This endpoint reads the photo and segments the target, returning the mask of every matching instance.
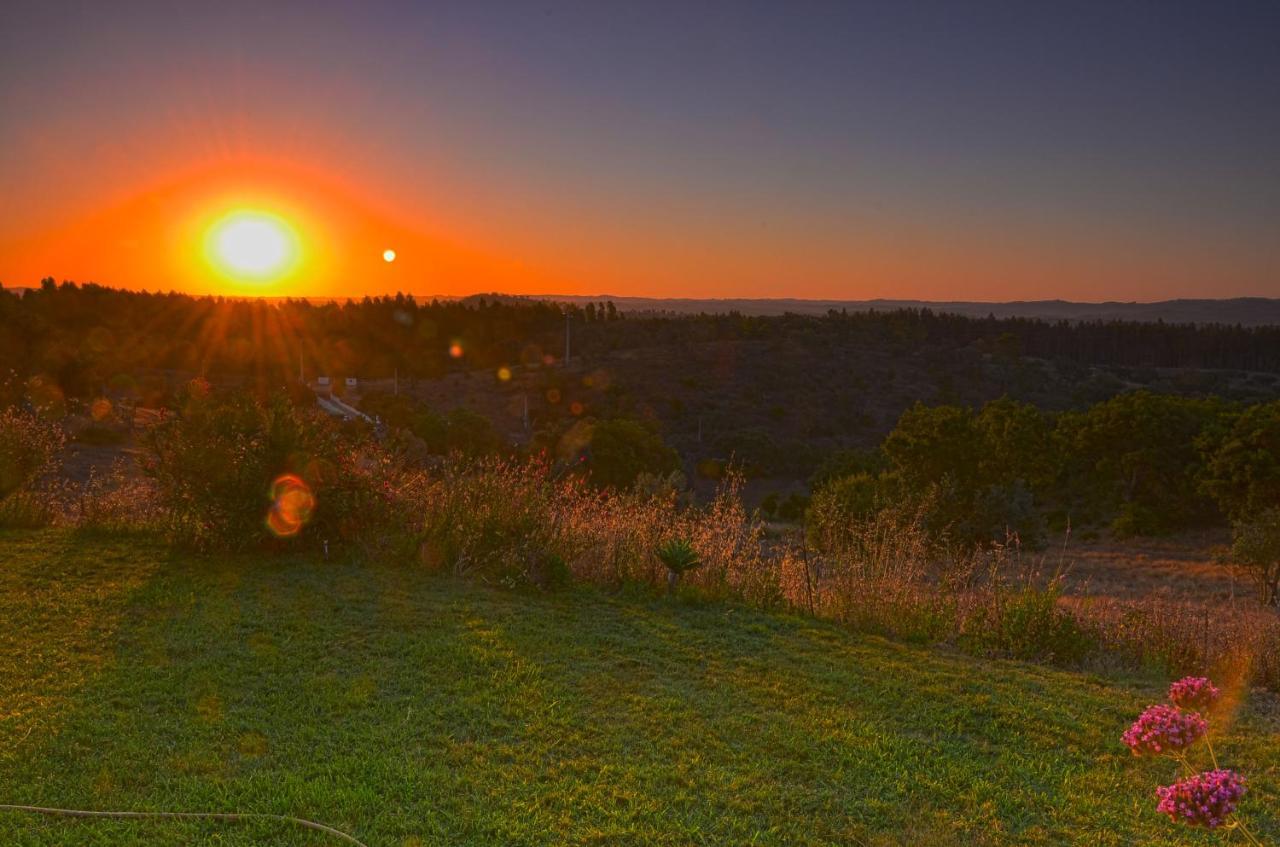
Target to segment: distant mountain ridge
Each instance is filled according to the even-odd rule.
[[[548,301],[581,305],[611,301],[621,311],[633,313],[652,312],[685,314],[738,312],[745,315],[760,316],[785,314],[822,315],[831,310],[866,311],[870,310],[925,309],[974,317],[1025,318],[1079,322],[1120,320],[1185,324],[1219,324],[1249,326],[1280,325],[1280,298],[1255,297],[1182,299],[1147,302],[1123,301],[1085,302],[1053,300],[991,302],[979,301],[937,301],[885,299],[853,300],[785,298],[656,298],[607,294],[589,295],[553,294],[509,294],[498,292],[480,292],[468,295],[414,294],[418,302],[440,301]],[[323,297],[294,297],[320,303],[359,298]],[[5,291],[23,294],[31,288],[6,286]],[[279,300],[291,298],[269,297],[260,299]]]
[[[1073,321],[1122,320],[1149,322],[1244,325],[1255,326],[1280,324],[1280,299],[1257,297],[1218,299],[1180,299],[1152,302],[1132,302],[1112,301],[1093,303],[1058,300],[996,302],[967,301],[874,300],[811,300],[792,298],[767,299],[651,298],[606,295],[590,296],[548,294],[530,295],[528,299],[541,299],[578,304],[609,300],[620,310],[629,312],[660,311],[688,314],[736,311],[746,315],[823,314],[832,309],[855,311],[929,308],[935,311],[978,317],[993,315],[998,318],[1018,317]]]

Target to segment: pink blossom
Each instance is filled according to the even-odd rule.
[[[1161,704],[1148,707],[1122,736],[1123,742],[1137,755],[1155,755],[1178,752],[1187,748],[1203,737],[1207,730],[1207,723],[1198,713],[1184,712],[1177,707]]]
[[[1198,774],[1170,785],[1157,788],[1158,811],[1168,815],[1171,820],[1212,829],[1224,824],[1237,807],[1246,790],[1244,778],[1232,770],[1219,769]]]
[[[1208,678],[1188,676],[1173,683],[1169,690],[1169,698],[1177,706],[1189,709],[1208,709],[1219,699],[1220,691]]]

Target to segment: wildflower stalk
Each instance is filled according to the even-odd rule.
[[[1213,765],[1214,769],[1218,769],[1219,765],[1208,732],[1206,732],[1204,739],[1206,747]]]
[[[1231,831],[1239,831],[1244,838],[1252,845],[1256,847],[1266,847],[1256,836],[1251,833],[1242,821],[1238,818],[1222,828]]]

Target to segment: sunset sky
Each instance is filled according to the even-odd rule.
[[[620,3],[24,2],[8,1],[0,15],[0,283],[33,286],[44,275],[135,288],[278,295],[461,294],[479,291],[709,297],[1140,300],[1280,294],[1280,3],[894,3],[726,2]],[[283,221],[292,259],[258,279],[227,269],[218,227],[236,213]]]

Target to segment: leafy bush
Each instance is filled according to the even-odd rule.
[[[313,542],[368,539],[388,529],[390,510],[383,456],[329,418],[312,409],[297,408],[281,395],[264,401],[243,395],[220,396],[198,381],[189,385],[179,398],[179,410],[148,432],[145,442],[149,452],[143,469],[155,482],[171,534],[179,541],[201,548],[242,549],[272,540],[305,539]]]
[[[842,449],[827,455],[808,481],[810,489],[816,491],[841,478],[859,474],[875,477],[888,468],[888,462],[881,450]]]
[[[806,514],[806,530],[810,544],[821,550],[831,550],[845,542],[858,525],[865,521],[883,506],[883,497],[878,480],[867,473],[861,472],[831,480],[813,495]]]
[[[488,418],[465,407],[457,407],[442,416],[424,407],[413,418],[411,430],[425,442],[429,451],[438,455],[458,453],[466,457],[475,457],[494,454],[501,451],[504,441]]]
[[[43,474],[51,469],[64,440],[61,431],[54,425],[34,414],[21,412],[13,408],[0,411],[0,500],[28,487]]]
[[[37,482],[53,468],[64,440],[61,430],[48,421],[35,414],[21,412],[15,409],[0,410],[0,526],[29,528],[47,525],[53,518],[52,509],[46,497],[34,490]]]
[[[22,490],[13,493],[0,502],[0,527],[14,529],[32,529],[45,527],[54,523],[58,515],[50,498],[41,492]]]
[[[1225,514],[1238,521],[1257,514],[1280,503],[1280,401],[1250,406],[1234,417],[1222,433],[1210,433],[1201,444],[1209,450],[1209,457],[1203,473],[1203,486],[1215,499]]]
[[[154,480],[131,471],[123,461],[117,461],[105,472],[92,472],[88,479],[75,495],[72,512],[76,528],[93,532],[131,532],[163,529],[164,515],[157,485]]]
[[[994,539],[1004,536],[1016,536],[1021,544],[1030,549],[1039,549],[1044,545],[1046,535],[1044,518],[1027,483],[1021,480],[1006,483],[989,485],[974,498],[972,514],[958,523],[957,535],[964,538]]]
[[[1040,544],[1044,532],[1034,491],[1047,485],[1056,468],[1049,448],[1049,425],[1040,412],[1032,406],[1003,399],[988,403],[976,416],[971,410],[953,406],[928,407],[918,403],[904,413],[882,446],[889,468],[877,478],[876,489],[880,502],[898,502],[920,510],[925,527],[934,534],[968,542],[992,543],[1013,532],[1029,547]]]
[[[1017,590],[1002,594],[997,628],[993,632],[993,646],[1015,658],[1072,664],[1081,661],[1093,647],[1092,640],[1070,613],[1059,607],[1062,590],[1061,581],[1053,580],[1045,588],[1028,584]]]
[[[1262,512],[1254,519],[1237,521],[1234,526],[1231,556],[1234,561],[1247,567],[1256,585],[1259,601],[1265,606],[1280,606],[1280,507],[1273,507]]]
[[[590,471],[592,481],[599,485],[623,489],[631,486],[642,473],[664,475],[680,469],[679,455],[664,442],[658,433],[640,421],[623,418],[615,418],[597,422],[591,427],[587,465]]]
[[[1217,426],[1225,412],[1221,401],[1167,396],[1141,391],[1120,395],[1083,411],[1062,415],[1054,437],[1067,461],[1064,478],[1066,497],[1112,521],[1113,529],[1120,534],[1157,534],[1214,522],[1218,515],[1213,501],[1203,495],[1200,482],[1205,462],[1200,440]]]

